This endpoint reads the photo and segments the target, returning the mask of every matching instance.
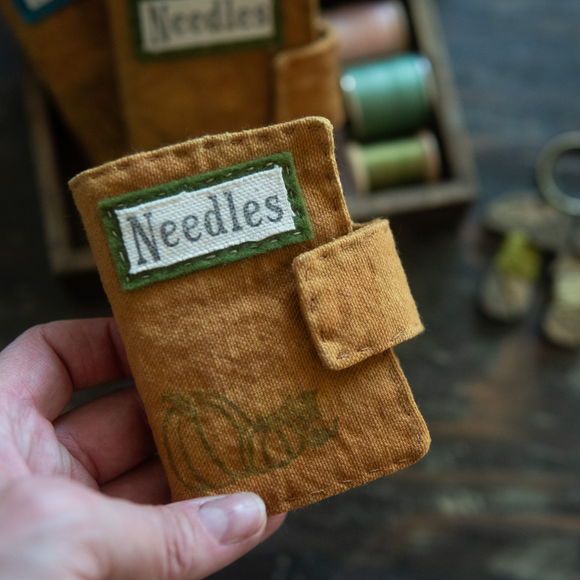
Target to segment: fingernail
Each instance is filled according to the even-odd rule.
[[[209,532],[221,545],[228,545],[238,543],[247,539],[258,531],[266,517],[265,505],[260,497],[252,493],[245,492],[223,497],[204,503],[199,510],[200,519]]]

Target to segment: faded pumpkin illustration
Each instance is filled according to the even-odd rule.
[[[253,420],[238,406],[220,394],[208,392],[194,392],[189,395],[164,395],[163,400],[168,406],[163,425],[164,441],[170,466],[181,483],[189,489],[198,492],[220,489],[249,476],[262,474],[288,465],[310,447],[321,447],[338,434],[338,420],[329,428],[323,420],[314,391],[303,391],[297,396],[288,395],[278,410],[264,416],[258,416]]]

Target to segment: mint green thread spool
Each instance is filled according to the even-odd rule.
[[[435,135],[429,131],[422,131],[418,135],[394,140],[364,145],[354,142],[347,144],[346,153],[358,195],[366,195],[375,190],[415,183],[439,181],[441,174],[441,158],[440,149]]]
[[[414,132],[427,123],[432,103],[435,97],[435,85],[431,65],[428,59],[417,54],[407,54],[396,58],[371,62],[347,68],[341,79],[341,86],[346,109],[355,137],[361,140],[389,137]]]

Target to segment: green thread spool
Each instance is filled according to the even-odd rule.
[[[341,77],[341,86],[345,105],[354,135],[361,140],[394,136],[413,132],[425,125],[428,120],[432,101],[435,97],[435,85],[431,65],[428,59],[416,54],[408,54],[392,59],[377,61],[349,67]]]
[[[430,182],[439,181],[441,173],[441,158],[439,146],[435,135],[429,131],[422,131],[416,136],[365,145],[353,142],[347,146],[346,153],[353,177],[357,194],[365,195],[374,190],[397,186],[411,183]]]
[[[531,245],[529,240],[525,233],[521,231],[512,231],[507,233],[499,251],[495,258],[495,263],[497,268],[506,274],[514,275],[527,280],[533,281],[539,278],[541,265],[541,254]]]

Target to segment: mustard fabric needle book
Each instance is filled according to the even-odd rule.
[[[319,22],[318,0],[108,0],[119,77],[122,88],[124,116],[127,122],[131,147],[135,150],[148,150],[189,138],[210,134],[254,128],[307,115],[325,116],[338,126],[344,119],[339,84],[338,44],[334,31]]]
[[[98,165],[119,157],[127,152],[120,100],[117,90],[117,81],[105,0],[0,0],[0,9],[10,26],[38,77],[48,89],[63,118],[77,139],[92,165]]]
[[[353,227],[345,203],[335,162],[332,125],[323,118],[308,118],[250,131],[203,137],[147,153],[130,156],[77,175],[70,184],[127,350],[129,360],[175,500],[213,494],[252,491],[264,498],[270,515],[298,508],[389,474],[414,463],[427,452],[431,440],[392,347],[420,333],[423,328],[404,273],[387,219]]]

